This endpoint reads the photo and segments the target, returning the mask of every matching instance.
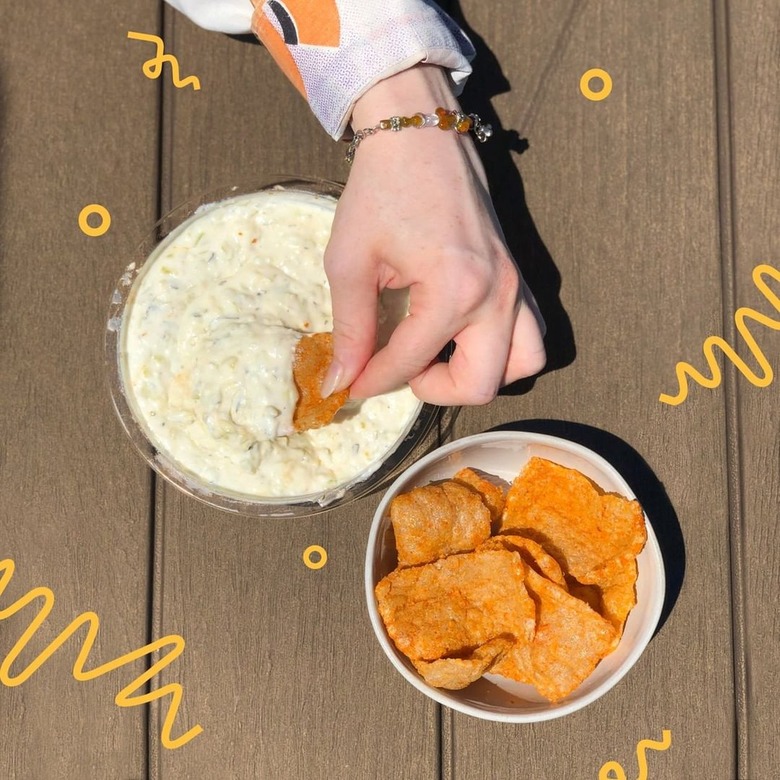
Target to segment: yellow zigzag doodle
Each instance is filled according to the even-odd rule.
[[[755,387],[767,387],[773,380],[773,370],[749,329],[745,321],[750,319],[773,330],[780,330],[780,320],[773,319],[748,307],[740,307],[734,315],[736,327],[761,368],[763,375],[756,374],[724,339],[718,336],[709,336],[703,344],[703,351],[712,376],[708,378],[699,372],[686,362],[677,363],[675,370],[679,388],[677,396],[662,394],[658,397],[660,402],[675,406],[680,404],[687,398],[688,392],[687,374],[693,381],[706,388],[710,389],[720,386],[721,374],[713,349],[718,346],[726,356],[735,366]],[[780,298],[769,289],[763,277],[769,276],[780,283],[780,271],[766,264],[757,266],[753,271],[752,278],[755,285],[780,314]]]
[[[142,66],[143,73],[150,79],[157,79],[162,73],[162,67],[165,62],[169,62],[171,66],[173,84],[178,88],[182,88],[191,84],[194,90],[200,90],[201,86],[198,77],[193,75],[181,80],[179,76],[179,64],[177,58],[173,55],[164,53],[164,42],[159,36],[130,31],[127,32],[127,38],[155,43],[157,50],[155,57],[146,61]]]
[[[171,683],[147,693],[137,693],[153,677],[177,658],[183,652],[185,645],[184,639],[177,635],[169,635],[88,671],[84,667],[96,639],[99,627],[99,616],[93,612],[86,612],[78,616],[22,671],[15,675],[11,675],[10,668],[39,628],[46,620],[54,605],[54,594],[48,587],[38,587],[32,589],[8,607],[0,611],[0,621],[12,616],[37,599],[42,598],[43,602],[41,609],[0,665],[0,682],[9,687],[14,687],[23,683],[59,649],[64,643],[84,625],[88,625],[86,638],[73,666],[72,674],[75,680],[85,681],[94,679],[143,657],[157,652],[168,646],[172,646],[169,652],[117,694],[114,702],[121,707],[130,707],[149,703],[170,694],[170,704],[162,726],[161,741],[166,748],[175,749],[184,745],[203,731],[202,727],[198,724],[174,740],[169,736],[183,696],[183,687],[177,683]],[[0,560],[0,596],[4,592],[12,577],[15,567],[13,559]]]
[[[662,732],[662,741],[657,741],[646,739],[639,741],[636,750],[639,773],[637,780],[647,780],[648,776],[648,771],[647,760],[645,754],[646,749],[657,750],[667,750],[671,745],[671,731],[664,729]],[[617,761],[609,761],[602,766],[599,772],[598,780],[626,780],[627,777],[623,768]]]

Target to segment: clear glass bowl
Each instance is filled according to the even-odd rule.
[[[324,492],[276,498],[235,492],[210,483],[179,464],[159,447],[138,409],[132,392],[125,380],[126,333],[125,324],[147,262],[173,232],[185,223],[202,206],[261,191],[282,190],[313,194],[318,197],[337,200],[343,187],[331,181],[298,178],[280,177],[262,185],[230,186],[191,200],[175,209],[160,220],[134,253],[119,280],[111,298],[105,337],[105,347],[111,397],[120,420],[131,440],[147,462],[159,475],[190,496],[221,509],[246,515],[264,517],[290,517],[315,515],[343,505],[372,493],[387,485],[408,465],[438,445],[441,426],[450,426],[457,409],[421,404],[416,416],[394,445],[382,458],[376,470],[364,477],[360,475]]]

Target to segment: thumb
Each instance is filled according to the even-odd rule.
[[[329,244],[325,254],[325,267],[330,286],[333,316],[333,359],[321,386],[321,396],[326,397],[350,386],[362,371],[373,354],[376,338],[378,301],[377,282],[373,266],[367,254],[356,256],[354,248],[349,252]]]

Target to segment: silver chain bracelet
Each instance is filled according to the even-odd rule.
[[[396,132],[409,127],[414,127],[418,129],[437,127],[442,130],[454,130],[460,134],[464,134],[471,130],[479,142],[483,143],[493,135],[492,125],[483,122],[477,114],[466,114],[462,112],[438,107],[433,114],[418,113],[410,117],[396,116],[381,120],[378,124],[355,132],[347,150],[345,157],[347,163],[352,164],[358,145],[366,138],[379,132],[388,130]]]

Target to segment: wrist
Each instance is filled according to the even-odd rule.
[[[449,109],[459,109],[459,104],[454,96],[446,73],[442,68],[432,65],[419,64],[378,82],[363,94],[354,105],[351,121],[353,131],[374,125],[382,119],[395,115],[405,115],[410,116],[419,112],[431,113],[437,105]]]

